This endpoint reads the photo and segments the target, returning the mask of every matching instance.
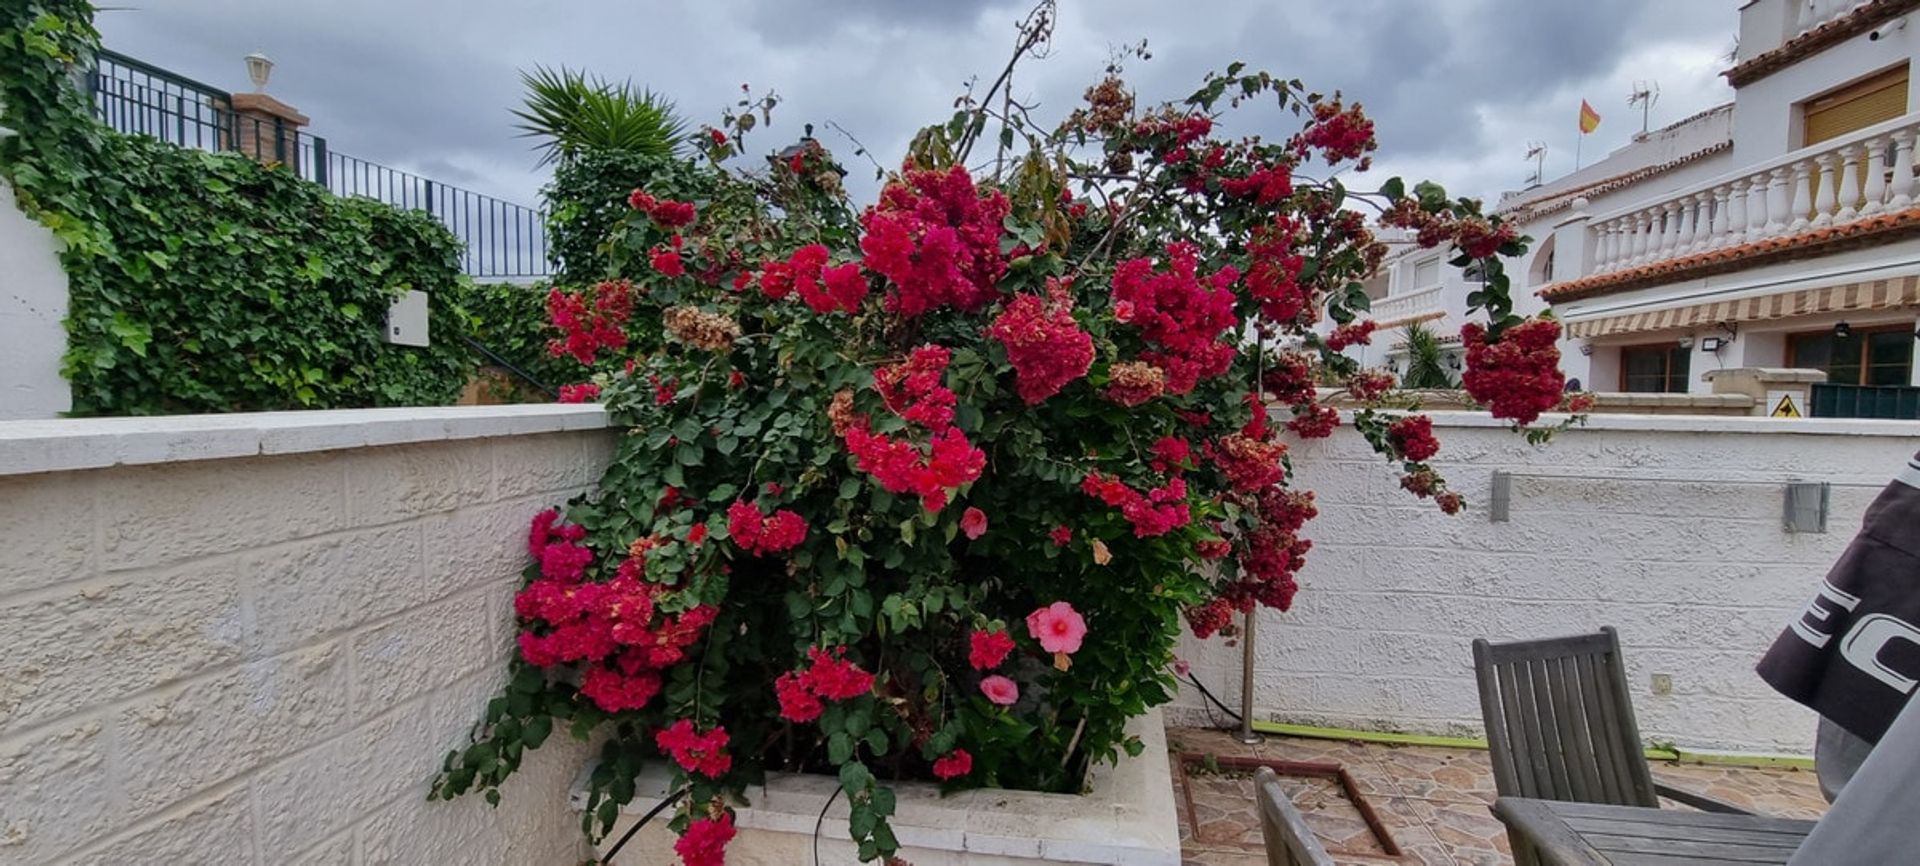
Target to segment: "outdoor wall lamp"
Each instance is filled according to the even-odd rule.
[[[1729,341],[1725,338],[1717,337],[1707,337],[1701,339],[1700,343],[1702,352],[1707,353],[1717,353],[1723,349]]]
[[[1834,327],[1833,332],[1834,337],[1838,339],[1846,339],[1852,336],[1852,330],[1849,323],[1845,321],[1841,321]]]
[[[255,87],[255,92],[264,93],[275,63],[262,52],[257,51],[248,55],[244,58],[247,68],[249,77]]]
[[[1694,337],[1690,334],[1679,338],[1677,342],[1678,346],[1683,350],[1692,348],[1695,343]]]
[[[1584,341],[1579,344],[1579,350],[1583,356],[1592,356],[1594,349],[1592,342],[1588,341]],[[1917,339],[1920,339],[1920,330],[1917,330]]]

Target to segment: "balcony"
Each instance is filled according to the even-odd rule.
[[[1388,296],[1373,302],[1371,309],[1374,319],[1383,327],[1393,327],[1415,321],[1440,317],[1444,315],[1442,304],[1442,286],[1434,285],[1407,293]]]
[[[1587,221],[1586,265],[1579,278],[1547,287],[1541,294],[1551,300],[1571,300],[1622,288],[1749,266],[1772,254],[1816,255],[1821,245],[1911,227],[1915,201],[1914,144],[1920,133],[1920,114],[1911,114],[1619,210],[1597,214]]]

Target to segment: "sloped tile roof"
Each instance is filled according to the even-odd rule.
[[[1851,11],[1788,40],[1779,47],[1757,55],[1721,73],[1735,87],[1740,87],[1779,71],[1803,59],[1868,31],[1880,23],[1920,7],[1920,0],[1871,0]]]

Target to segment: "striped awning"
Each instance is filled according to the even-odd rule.
[[[1592,338],[1730,323],[1750,322],[1793,318],[1830,313],[1920,307],[1920,275],[1854,283],[1761,296],[1568,322],[1565,327],[1569,337]]]

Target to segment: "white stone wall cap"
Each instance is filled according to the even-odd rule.
[[[527,404],[523,405],[384,408],[166,416],[0,421],[0,476],[310,452],[428,442],[599,429],[609,426],[604,408],[590,404]]]
[[[1920,422],[1899,420],[1822,418],[1785,419],[1702,415],[1656,415],[1594,414],[1588,416],[1585,425],[1568,431],[1563,435],[1576,438],[1582,430],[1699,433],[1740,433],[1804,435],[1904,437],[1920,441]],[[1499,428],[1511,426],[1509,421],[1494,418],[1485,412],[1455,411],[1433,411],[1424,413],[1431,417],[1435,427],[1473,428]],[[1543,415],[1536,425],[1554,424],[1566,419],[1564,414]],[[1350,423],[1353,412],[1342,411],[1343,418]]]

